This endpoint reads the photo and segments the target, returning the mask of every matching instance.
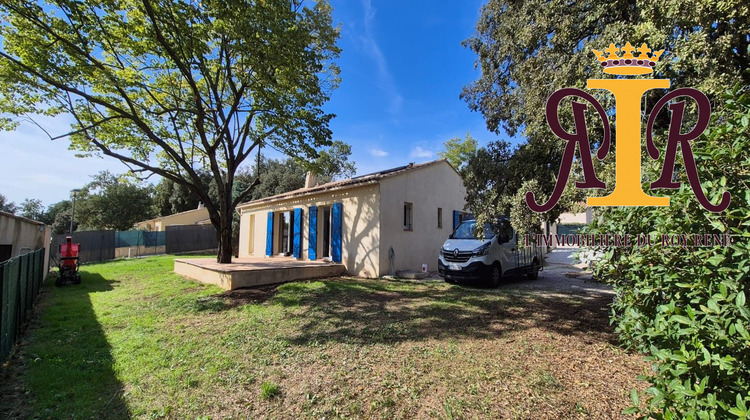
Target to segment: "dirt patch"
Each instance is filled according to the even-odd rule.
[[[629,392],[633,387],[643,392],[647,383],[635,380],[647,365],[640,355],[622,350],[608,321],[608,306],[613,296],[601,293],[552,294],[540,293],[508,294],[498,290],[427,284],[400,291],[356,293],[323,302],[314,297],[305,305],[298,325],[286,335],[288,357],[273,361],[266,377],[283,388],[284,394],[272,403],[259,401],[252,391],[243,397],[252,403],[254,417],[324,418],[328,417],[379,418],[494,418],[547,419],[624,418],[621,411],[629,405]],[[231,410],[217,412],[218,417],[236,415],[242,412]]]
[[[221,301],[227,309],[248,304],[256,304],[264,302],[277,293],[277,288],[281,285],[269,285],[265,286],[260,286],[252,288],[244,288],[232,290],[198,299],[200,303],[211,301]]]

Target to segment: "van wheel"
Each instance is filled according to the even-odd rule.
[[[491,287],[496,288],[500,285],[502,274],[501,267],[499,263],[495,262],[492,266],[490,270],[490,276],[489,278]]]
[[[530,280],[535,280],[538,278],[538,274],[540,269],[540,265],[538,259],[534,257],[530,270],[527,274],[527,278]]]

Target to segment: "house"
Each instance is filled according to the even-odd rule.
[[[548,224],[544,231],[545,235],[552,235],[555,239],[549,248],[553,249],[558,247],[557,242],[557,238],[567,237],[567,235],[574,235],[578,234],[581,228],[591,223],[593,216],[593,208],[585,205],[585,202],[582,203],[584,210],[576,213],[569,212],[563,213],[558,218],[556,223]],[[566,242],[562,247],[570,248],[571,247],[577,248],[577,245],[570,245]]]
[[[565,212],[567,213],[562,213],[558,219],[557,223],[553,224],[551,234],[561,235],[576,234],[583,226],[588,225],[591,221],[593,216],[592,207],[585,207],[584,211],[575,213]]]
[[[43,248],[45,249],[45,253],[44,274],[49,270],[49,263],[48,258],[50,249],[51,230],[48,226],[41,222],[28,219],[5,212],[0,212],[0,262]]]
[[[136,223],[135,227],[137,230],[160,231],[165,231],[167,226],[182,225],[210,224],[208,211],[201,203],[197,209],[182,212],[166,216],[163,216],[148,220]]]
[[[465,188],[461,177],[447,161],[439,160],[421,164],[411,164],[349,179],[317,185],[309,178],[304,188],[238,205],[240,217],[239,257],[270,257],[291,256],[299,260],[315,260],[324,259],[342,263],[349,274],[364,277],[377,277],[404,270],[420,271],[424,263],[430,271],[437,270],[438,251],[465,213]]]

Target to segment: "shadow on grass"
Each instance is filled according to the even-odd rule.
[[[298,315],[300,324],[290,341],[300,346],[309,343],[331,341],[358,344],[370,344],[435,339],[492,339],[524,328],[537,328],[550,333],[585,336],[586,341],[616,344],[608,318],[608,309],[613,297],[604,295],[579,296],[560,296],[481,289],[470,287],[395,286],[390,282],[341,279],[322,281],[323,287],[312,289],[304,283],[290,283],[280,288],[271,301],[287,306],[300,306],[303,312]]]
[[[15,365],[8,369],[16,372],[10,379],[17,382],[13,388],[25,391],[12,397],[16,400],[8,405],[0,414],[5,414],[7,418],[84,418],[113,419],[128,418],[130,414],[123,398],[123,385],[117,378],[113,367],[114,361],[109,343],[96,317],[91,300],[92,294],[109,292],[116,282],[106,280],[98,274],[82,271],[82,284],[56,288],[53,280],[48,279],[43,289],[44,297],[17,354],[10,362]]]

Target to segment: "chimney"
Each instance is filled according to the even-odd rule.
[[[315,173],[309,170],[306,174],[305,184],[305,188],[311,188],[317,185],[317,177]]]
[[[203,209],[205,207],[203,203],[201,202],[199,202],[197,209]]]

